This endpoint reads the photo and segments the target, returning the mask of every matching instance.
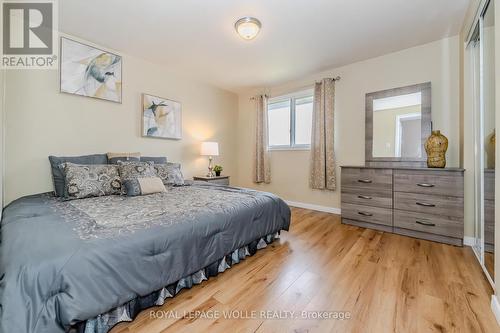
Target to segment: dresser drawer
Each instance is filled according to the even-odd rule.
[[[383,208],[370,206],[358,205],[354,204],[344,203],[342,206],[342,218],[361,221],[364,222],[383,225],[392,226],[392,209]]]
[[[358,188],[380,190],[392,190],[392,169],[381,169],[359,168],[342,168],[341,177],[341,181],[342,187]]]
[[[217,179],[209,181],[209,183],[221,185],[224,185],[229,186],[229,179],[227,178],[225,179]]]
[[[463,238],[464,230],[463,221],[459,218],[440,216],[429,214],[396,210],[394,210],[394,227],[421,232],[456,238]]]
[[[427,171],[405,170],[394,170],[394,191],[401,192],[417,193],[435,195],[441,195],[457,197],[463,197],[464,188],[463,179],[463,173],[450,171]]]
[[[450,216],[459,218],[463,218],[464,214],[464,202],[463,198],[458,197],[440,196],[424,194],[399,192],[394,192],[394,208],[396,209],[421,213],[434,214],[444,216]]]
[[[343,187],[341,193],[341,200],[342,204],[347,203],[372,206],[384,208],[392,208],[393,202],[392,196],[392,192],[389,190],[361,189],[363,188],[349,188]]]

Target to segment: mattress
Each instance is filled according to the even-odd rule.
[[[0,332],[64,332],[73,326],[107,312],[139,297],[147,295],[200,270],[257,239],[290,228],[290,208],[278,197],[269,193],[204,183],[187,186],[169,188],[167,192],[138,197],[110,196],[69,201],[64,201],[49,194],[39,194],[18,199],[5,208],[1,225],[0,270]]]

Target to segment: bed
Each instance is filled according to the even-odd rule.
[[[20,198],[5,208],[1,225],[0,290],[0,332],[45,332],[49,333],[66,332],[105,333],[118,322],[132,320],[142,309],[162,304],[168,297],[172,297],[183,288],[187,288],[223,271],[273,241],[282,230],[288,230],[290,222],[290,209],[282,200],[273,194],[245,189],[199,183],[188,186],[172,187],[165,193],[134,197],[116,195],[68,201],[63,201],[48,193]]]

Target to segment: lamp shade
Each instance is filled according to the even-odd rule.
[[[219,147],[217,142],[202,142],[201,147],[201,155],[204,156],[218,156],[219,154]]]

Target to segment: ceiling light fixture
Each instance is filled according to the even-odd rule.
[[[246,40],[251,40],[255,38],[258,34],[260,30],[261,26],[261,22],[257,19],[252,17],[243,17],[236,21],[235,26],[235,28],[240,37]]]

